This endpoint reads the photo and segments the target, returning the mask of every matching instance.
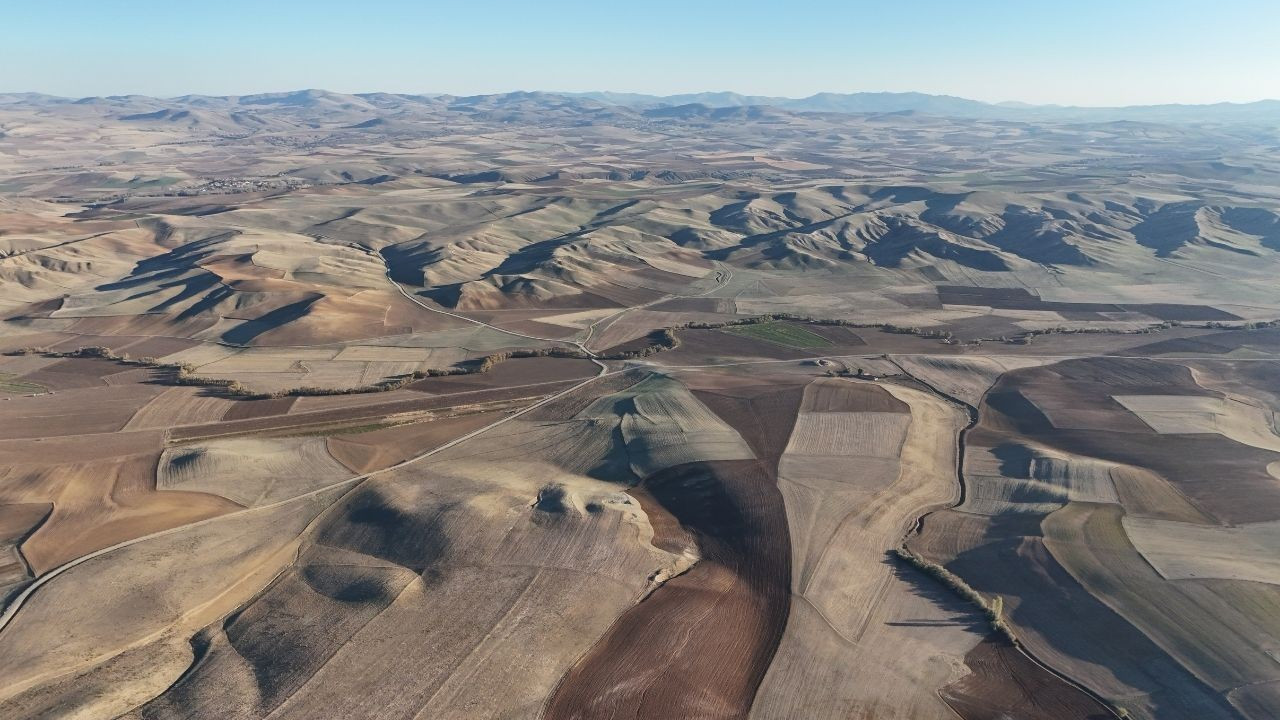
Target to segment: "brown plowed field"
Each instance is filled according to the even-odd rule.
[[[831,348],[820,348],[813,351],[802,351],[740,335],[714,330],[683,330],[678,333],[682,345],[674,350],[657,356],[663,364],[694,364],[709,363],[721,358],[752,358],[779,359],[802,358],[827,352]]]
[[[38,384],[55,391],[62,391],[106,385],[107,381],[102,378],[106,376],[133,369],[129,366],[103,360],[87,358],[65,358],[57,361],[23,377],[24,380]]]
[[[853,329],[845,326],[831,325],[807,324],[803,328],[832,342],[837,348],[865,348],[867,341],[857,332]]]
[[[127,429],[162,429],[177,425],[213,422],[222,419],[231,407],[234,401],[208,393],[204,388],[184,387],[169,387],[145,406],[137,411],[125,427]]]
[[[805,402],[801,409],[805,412],[863,412],[910,413],[910,407],[878,385],[834,379],[814,381],[805,395]]]
[[[282,397],[257,400],[238,400],[230,407],[222,418],[223,421],[232,421],[253,419],[287,414],[298,399],[297,397]]]
[[[1111,711],[1089,696],[1031,661],[1007,641],[991,636],[965,655],[965,664],[972,673],[940,690],[940,696],[963,720],[1007,720],[1012,717],[1021,720],[1112,720],[1115,716]]]
[[[490,322],[493,326],[525,335],[532,335],[540,337],[556,339],[571,338],[579,331],[575,328],[530,320],[512,320],[508,321]]]
[[[44,521],[22,544],[23,553],[34,570],[38,573],[90,552],[143,535],[236,510],[239,506],[220,497],[203,493],[175,492],[156,492],[154,484],[154,475],[160,448],[159,433],[130,433],[151,439],[150,452],[111,457],[108,443],[96,443],[94,438],[76,438],[82,443],[98,449],[102,457],[77,461],[53,452],[43,462],[30,455],[26,463],[8,465],[0,475],[0,503],[51,503],[53,508]]]
[[[1280,487],[1266,469],[1280,454],[1243,444],[1218,434],[1157,435],[1144,421],[1113,399],[1112,395],[1176,395],[1218,397],[1222,395],[1199,386],[1187,367],[1168,362],[1106,358],[1069,360],[1053,365],[1015,371],[1003,376],[989,392],[982,410],[983,420],[969,437],[972,444],[994,447],[1015,434],[1065,452],[1148,469],[1170,481],[1197,506],[1227,524],[1280,519]],[[1062,414],[1087,415],[1089,422],[1060,427]]]
[[[339,409],[248,419],[175,428],[170,434],[171,440],[180,442],[197,438],[256,432],[271,432],[289,429],[329,425],[382,417],[403,413],[427,411],[475,404],[538,398],[562,390],[571,385],[573,381],[540,385],[530,388],[496,389],[490,392],[478,392],[455,396],[427,396],[419,400],[400,401],[345,409]]]
[[[1178,355],[1195,354],[1225,354],[1240,348],[1251,348],[1273,352],[1280,348],[1280,329],[1271,328],[1255,330],[1230,330],[1206,334],[1197,337],[1168,339],[1144,344],[1123,352],[1123,354],[1156,356],[1166,354]]]
[[[130,385],[117,386],[94,386],[32,397],[14,397],[0,404],[0,439],[23,439],[44,440],[52,437],[115,432],[123,429],[138,410],[164,391],[161,385]]]
[[[328,438],[328,448],[332,456],[355,473],[364,473],[388,467],[495,421],[505,412],[496,410],[393,427],[350,435],[339,435]]]
[[[786,446],[804,396],[803,379],[797,378],[795,384],[751,384],[712,390],[693,390],[694,395],[705,405],[740,434],[760,460],[766,463],[767,470],[776,478],[777,464]]]
[[[1147,468],[1166,478],[1200,508],[1227,524],[1280,520],[1280,484],[1265,470],[1269,464],[1280,459],[1280,454],[1241,444],[1216,434],[1147,436],[1138,441],[1121,433],[1076,430],[1057,434],[1052,446],[1065,451]]]
[[[132,357],[139,358],[147,357],[158,358],[198,346],[200,342],[181,338],[159,337],[149,337],[127,345],[127,351]]]
[[[1275,588],[1247,582],[1265,590],[1226,600],[1218,592],[1229,581],[1192,578],[1172,583],[1160,577],[1132,546],[1120,521],[1124,514],[1193,523],[1190,527],[1272,520],[1280,516],[1280,488],[1266,469],[1280,454],[1241,443],[1215,432],[1158,434],[1114,397],[1164,402],[1166,407],[1215,407],[1222,394],[1199,385],[1190,370],[1176,362],[1092,357],[1013,371],[1001,377],[981,404],[979,426],[965,437],[971,451],[986,446],[1005,461],[979,465],[973,452],[965,466],[970,499],[982,497],[1010,478],[1020,477],[1026,461],[1009,453],[1028,446],[1044,457],[1033,466],[1047,470],[1063,462],[1081,471],[1097,472],[1115,491],[1037,505],[1033,502],[983,518],[950,510],[929,516],[911,545],[949,568],[981,592],[1003,595],[1008,620],[1034,656],[1143,717],[1239,718],[1225,700],[1230,689],[1270,682],[1270,663],[1258,654],[1273,641]]]
[[[160,450],[163,443],[163,435],[160,431],[145,430],[141,431],[127,431],[90,435],[68,436],[32,439],[0,439],[0,470],[19,465],[47,465],[86,462],[107,458],[147,453]]]
[[[650,518],[666,513],[697,540],[702,559],[689,571],[670,580],[622,616],[586,656],[566,675],[546,706],[546,719],[691,718],[745,718],[781,637],[789,610],[790,554],[783,503],[770,472],[758,460],[684,464],[658,473],[642,483],[650,497],[642,500]],[[683,538],[655,536],[654,545],[679,544]],[[665,524],[654,522],[656,534]]]

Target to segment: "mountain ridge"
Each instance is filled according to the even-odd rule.
[[[700,104],[710,109],[764,107],[800,113],[819,112],[850,114],[914,112],[945,117],[1035,121],[1086,121],[1099,122],[1124,120],[1185,123],[1243,122],[1280,124],[1280,99],[1266,99],[1244,103],[1181,104],[1175,103],[1106,107],[1102,106],[1040,105],[1013,101],[990,103],[952,95],[911,92],[821,92],[801,98],[742,94],[730,91],[719,91],[665,95],[606,91],[565,92],[533,90],[471,95],[372,92],[344,93],[314,88],[242,95],[213,95],[189,94],[166,98],[131,94],[70,98],[35,92],[0,93],[0,106],[116,106],[137,115],[174,107],[325,109],[369,112],[413,105],[445,105],[464,106],[526,101],[561,101],[640,111]]]

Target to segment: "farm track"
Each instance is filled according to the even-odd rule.
[[[169,442],[183,442],[222,436],[329,425],[409,413],[464,407],[501,402],[512,402],[540,397],[547,393],[517,394],[530,388],[539,387],[551,392],[574,379],[485,390],[478,390],[424,397],[420,400],[404,400],[357,407],[274,415],[258,418],[225,421],[178,427],[169,431]],[[460,402],[458,396],[474,396]]]
[[[586,386],[607,374],[607,368],[600,362],[601,370],[599,374],[542,399],[492,423],[384,469],[361,474],[344,480],[335,482],[308,492],[267,505],[251,508],[168,529],[129,540],[85,555],[60,565],[37,578],[9,603],[0,617],[0,634],[6,629],[29,599],[42,587],[66,572],[88,561],[151,539],[171,535],[181,531],[251,512],[259,512],[283,506],[299,500],[316,496],[345,486],[344,495],[359,486],[363,481],[413,464],[458,445],[526,414],[578,389]]]
[[[964,503],[966,494],[966,484],[964,478],[964,461],[966,446],[966,436],[978,423],[980,419],[979,409],[938,389],[929,383],[913,375],[897,363],[895,363],[906,377],[946,401],[959,406],[964,409],[969,419],[968,423],[961,429],[956,438],[956,478],[959,488],[958,498],[955,503],[943,508],[935,508],[917,518],[910,529],[903,538],[901,545],[905,547],[908,539],[921,533],[926,518],[942,509],[955,509]],[[1125,717],[1118,713],[1107,699],[1055,668],[1026,649],[1025,644],[1015,643],[1015,650],[1029,661],[1102,705],[1117,719]],[[982,400],[987,396],[989,389],[983,393]]]
[[[574,381],[571,386],[541,399],[497,421],[392,466],[332,483],[324,487],[253,510],[277,507],[339,488],[349,492],[366,479],[401,468],[457,445],[588,385],[598,378],[622,373],[635,368],[647,368],[668,372],[737,366],[788,364],[823,359],[858,358],[884,358],[890,360],[895,357],[931,356],[935,353],[872,353],[849,355],[824,355],[776,360],[752,360],[683,365],[668,365],[647,361],[629,363],[622,369],[612,370],[580,344],[580,349],[593,356],[592,361],[601,369],[597,375],[579,382],[570,380],[545,383],[552,386]],[[248,511],[247,509],[154,533],[111,546],[69,561],[39,577],[13,599],[0,617],[0,632],[7,628],[29,599],[42,587],[70,569],[96,558],[147,540],[168,535]],[[966,408],[971,422],[957,436],[957,477],[962,503],[965,487],[963,476],[964,436],[976,423],[977,409],[934,388],[904,370],[904,375],[912,378],[940,397]],[[1198,355],[1154,358],[1143,356],[1107,356],[1115,359],[1227,361],[1257,363],[1278,362],[1280,358],[1225,358]],[[355,417],[346,410],[300,414],[290,417],[295,421],[304,415],[316,423],[325,424],[325,413],[345,414],[343,420],[375,417],[389,410],[388,406],[377,405],[359,410],[360,417]],[[399,292],[426,310],[452,316],[510,335],[545,341],[549,340],[512,332],[482,322],[434,309],[420,302],[397,284]],[[1022,648],[1018,648],[1028,659],[1065,682],[1105,704],[1098,696],[1028,653]],[[1074,359],[1089,356],[1050,354],[1020,353],[1009,357],[1037,357],[1062,360]],[[469,392],[477,393],[512,391],[514,387]],[[927,517],[927,513],[916,520],[917,531]],[[443,406],[406,409],[401,412],[417,409],[439,409]],[[253,432],[259,428],[247,427],[240,432]],[[1002,357],[994,354],[982,357]],[[435,396],[444,399],[453,396]]]
[[[118,232],[120,230],[110,230],[82,238],[74,239],[36,248],[15,252],[5,255],[0,255],[0,262],[73,245],[85,242]]]
[[[705,297],[718,290],[727,286],[734,276],[733,271],[726,266],[719,265],[715,273],[716,284],[705,292],[688,295],[675,294],[667,295],[639,305],[623,308],[610,315],[595,321],[588,326],[586,335],[581,342],[581,347],[585,348],[590,342],[599,324],[606,322],[610,325],[628,312],[643,309],[675,299]]]

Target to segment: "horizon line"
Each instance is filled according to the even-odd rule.
[[[1114,105],[1091,105],[1052,103],[1033,103],[1017,100],[987,101],[959,95],[913,91],[861,90],[844,92],[834,91],[819,91],[805,96],[773,95],[746,93],[731,90],[704,90],[662,94],[627,90],[559,90],[523,89],[465,94],[429,91],[408,92],[385,90],[341,91],[318,87],[302,87],[295,89],[226,94],[190,92],[173,95],[159,95],[135,92],[76,96],[44,92],[39,90],[0,91],[0,95],[35,95],[52,98],[77,101],[99,98],[105,99],[137,97],[159,100],[177,100],[190,97],[225,98],[237,98],[317,92],[348,96],[389,95],[416,97],[487,97],[517,94],[540,94],[567,96],[580,96],[596,94],[645,97],[660,100],[686,96],[705,95],[731,95],[739,97],[780,101],[801,101],[823,96],[847,97],[861,95],[912,95],[966,101],[996,108],[1017,109],[1070,109],[1093,110],[1170,107],[1189,107],[1242,106],[1271,102],[1280,102],[1280,98],[1264,97],[1246,101],[1224,100],[1208,102],[1169,102]]]

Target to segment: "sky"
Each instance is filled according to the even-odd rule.
[[[9,0],[0,20],[0,92],[34,91],[74,97],[133,93],[167,97],[191,93],[225,95],[317,88],[336,91],[477,94],[523,90],[640,92],[658,94],[727,90],[750,94],[802,97],[818,92],[916,91],[985,100],[1082,105],[1241,102],[1280,97],[1280,7],[1278,0],[1008,0],[678,1],[486,0],[366,0],[351,2],[275,0],[192,2],[169,0]]]

